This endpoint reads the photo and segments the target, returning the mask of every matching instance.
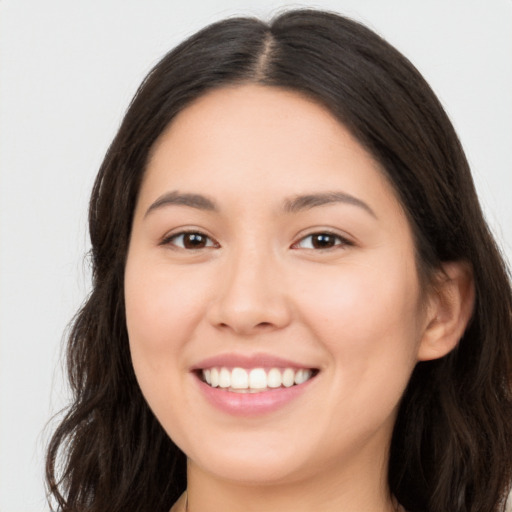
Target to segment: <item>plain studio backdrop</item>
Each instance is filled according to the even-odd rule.
[[[89,290],[88,243],[86,216],[88,198],[95,174],[133,93],[148,70],[172,47],[202,26],[228,16],[255,15],[267,18],[287,7],[318,7],[336,11],[363,21],[390,41],[416,65],[439,96],[457,130],[471,164],[477,187],[489,222],[509,261],[512,257],[512,0],[342,0],[290,3],[273,0],[97,0],[0,0],[0,512],[33,512],[47,510],[43,486],[44,448],[53,424],[45,429],[46,422],[66,403],[67,391],[62,377],[61,350],[65,328]]]

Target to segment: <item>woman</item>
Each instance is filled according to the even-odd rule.
[[[201,512],[209,510],[436,511],[501,511],[510,485],[512,444],[512,294],[505,266],[484,221],[465,158],[456,135],[439,102],[413,66],[391,46],[363,26],[336,15],[315,11],[290,11],[268,25],[255,19],[231,19],[208,27],[173,50],[150,73],[138,91],[99,172],[91,200],[90,222],[93,262],[93,292],[76,319],[69,343],[68,364],[75,401],[52,439],[47,460],[47,482],[60,510],[148,510]],[[62,472],[56,470],[58,451],[66,450]]]

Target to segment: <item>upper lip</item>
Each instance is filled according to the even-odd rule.
[[[230,353],[225,353],[204,359],[192,366],[191,370],[193,371],[217,367],[226,367],[233,368],[238,367],[247,369],[258,368],[275,368],[314,369],[311,365],[305,364],[269,354],[259,353],[249,355]]]

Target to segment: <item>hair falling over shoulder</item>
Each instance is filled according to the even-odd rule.
[[[457,348],[439,361],[418,362],[402,400],[391,444],[388,481],[391,492],[409,512],[503,512],[512,477],[512,296],[510,275],[482,215],[466,159],[453,128],[435,95],[414,67],[401,54],[373,32],[358,23],[335,14],[312,10],[285,12],[268,24],[253,18],[231,18],[203,29],[166,55],[147,76],[135,96],[98,173],[90,201],[89,226],[92,248],[92,292],[72,323],[67,346],[67,368],[73,399],[49,443],[46,466],[47,487],[52,510],[67,512],[111,512],[131,510],[168,511],[186,487],[186,457],[161,428],[141,394],[131,362],[124,307],[124,269],[136,199],[152,146],[178,112],[209,90],[238,83],[256,83],[295,90],[326,106],[382,165],[407,214],[414,233],[420,274],[425,284],[444,261],[465,261],[471,266],[475,281],[476,303],[472,319]]]

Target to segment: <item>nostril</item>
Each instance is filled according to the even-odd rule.
[[[275,328],[274,323],[265,321],[266,322],[260,322],[255,324],[254,323],[252,327],[249,322],[243,325],[239,322],[240,323],[233,322],[233,324],[222,322],[218,323],[217,327],[224,330],[227,329],[233,329],[237,332],[242,332],[249,331],[254,333],[261,329],[266,330]]]
[[[257,327],[268,327],[273,325],[269,322],[262,322],[258,324],[257,323]]]

